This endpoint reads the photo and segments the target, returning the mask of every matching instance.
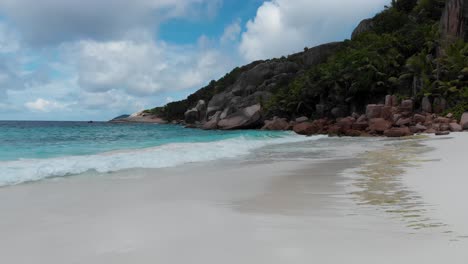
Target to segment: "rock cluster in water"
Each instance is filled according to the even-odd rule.
[[[256,104],[231,113],[218,110],[209,118],[205,120],[197,120],[206,112],[205,102],[200,101],[195,108],[186,111],[186,120],[174,122],[190,128],[200,128],[208,130],[219,129],[226,130],[237,129],[260,128],[264,130],[292,130],[298,134],[305,135],[325,134],[343,136],[372,136],[403,137],[422,133],[444,135],[454,132],[460,132],[468,129],[468,113],[463,114],[460,120],[455,119],[451,112],[445,115],[441,114],[445,109],[445,99],[437,98],[432,100],[427,97],[423,98],[419,109],[415,109],[415,103],[412,99],[400,100],[394,95],[387,95],[383,104],[369,104],[366,108],[366,112],[361,114],[355,113],[349,116],[338,118],[329,117],[312,120],[307,117],[301,117],[290,120],[286,118],[276,117],[263,121],[262,108],[260,104]]]
[[[304,117],[289,122],[285,119],[275,117],[271,120],[265,122],[263,129],[272,130],[294,130],[297,134],[306,135],[323,134],[345,136],[376,136],[399,137],[410,136],[416,134],[423,133],[441,135],[446,135],[452,132],[460,132],[468,129],[468,113],[463,114],[460,121],[456,120],[451,113],[444,115],[430,111],[415,111],[413,100],[404,100],[399,104],[395,96],[388,95],[385,104],[371,104],[367,106],[365,114],[361,114],[354,113],[350,116],[335,119],[325,118],[310,121]],[[427,105],[425,110],[430,109]],[[434,100],[437,105],[438,100]]]

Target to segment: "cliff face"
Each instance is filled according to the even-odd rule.
[[[360,35],[364,33],[369,32],[372,28],[374,23],[372,19],[365,19],[361,21],[352,33],[352,39],[354,39]]]
[[[122,115],[111,120],[108,122],[115,123],[151,123],[166,124],[167,122],[161,118],[157,116],[142,112],[138,112],[131,115]]]
[[[318,118],[339,118],[352,114],[363,114],[368,104],[383,103],[386,95],[391,94],[401,99],[411,99],[414,104],[414,110],[432,112],[423,109],[423,102],[437,108],[439,114],[447,110],[454,110],[457,115],[468,109],[468,67],[468,45],[453,41],[457,39],[468,39],[467,22],[468,0],[447,0],[446,6],[439,0],[420,1],[410,0],[398,0],[372,18],[363,20],[352,33],[352,39],[342,42],[325,44],[285,57],[263,61],[257,61],[236,69],[191,95],[187,99],[143,112],[169,121],[184,122],[191,127],[201,127],[207,129],[227,129],[256,128],[262,125],[264,120],[277,116],[276,121],[286,124],[285,120],[293,120],[297,117]],[[438,43],[446,41],[446,52],[442,54]]]
[[[247,109],[251,109],[251,106],[258,105],[262,105],[269,101],[271,97],[279,87],[286,85],[303,69],[322,63],[340,47],[340,43],[331,43],[305,50],[304,52],[292,55],[284,59],[265,61],[242,73],[237,79],[234,84],[230,86],[223,92],[217,94],[210,99],[207,106],[206,115],[200,115],[200,119],[195,121],[209,121],[214,117],[219,118],[219,127],[238,128],[245,128],[257,123],[258,120],[254,120],[236,125],[223,126],[223,120],[228,120],[234,117],[248,119],[252,119],[252,116],[256,116],[259,120],[261,117],[254,112],[250,115],[245,115]],[[187,118],[193,111],[186,112],[186,121],[194,121]]]
[[[464,39],[466,42],[468,39],[468,0],[448,0],[441,19],[441,34],[443,38],[449,42],[451,42],[455,39]]]
[[[163,107],[147,110],[146,113],[164,118],[171,121],[184,119],[185,123],[199,127],[206,123],[205,128],[213,129],[218,128],[234,129],[255,127],[262,124],[263,115],[257,113],[271,98],[279,88],[287,86],[296,76],[309,68],[324,62],[342,46],[341,41],[322,45],[312,48],[307,48],[302,52],[285,57],[263,61],[257,61],[234,70],[219,80],[213,81],[207,86],[194,93],[184,100],[171,103]],[[226,122],[235,120],[237,122]],[[252,109],[259,109],[253,112]]]

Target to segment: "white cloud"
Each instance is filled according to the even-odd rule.
[[[271,1],[266,1],[259,7],[255,18],[247,22],[246,27],[246,31],[242,35],[239,50],[242,56],[247,60],[263,59],[285,55],[299,51],[306,46],[312,46],[328,42],[341,40],[344,33],[351,32],[358,22],[370,14],[380,11],[390,0],[330,0],[326,1],[312,0],[273,0]]]
[[[241,24],[240,18],[229,25],[224,29],[224,32],[220,39],[221,43],[224,44],[238,40],[239,36],[241,32],[241,27],[240,22]]]
[[[49,0],[0,0],[0,15],[3,19],[0,23],[0,118],[75,119],[103,119],[159,105],[184,97],[184,90],[192,91],[223,75],[237,65],[241,64],[239,56],[233,49],[237,48],[245,61],[283,55],[318,43],[342,38],[345,32],[350,33],[358,21],[381,9],[386,0],[341,0],[330,0],[325,2],[316,0],[266,0],[258,10],[255,18],[246,23],[246,31],[242,33],[242,21],[236,20],[225,28],[221,36],[200,36],[197,42],[190,45],[180,45],[157,40],[157,32],[160,22],[176,17],[189,20],[203,19],[216,13],[222,0],[83,0],[77,1]]]
[[[88,92],[80,88],[75,76],[70,79],[60,80],[52,80],[46,84],[37,85],[28,89],[20,90],[9,90],[7,93],[8,100],[0,107],[0,113],[2,113],[5,119],[13,119],[15,115],[22,119],[26,116],[32,116],[36,119],[51,120],[49,119],[60,120],[106,120],[118,115],[125,113],[131,113],[152,107],[158,102],[158,96],[138,97],[132,96],[121,90],[111,90],[104,92]],[[13,106],[20,106],[13,112]]]
[[[191,45],[170,44],[157,40],[157,31],[161,21],[176,18],[189,20],[206,19],[215,15],[223,0],[83,0],[79,1],[45,0],[38,2],[34,0],[0,0],[0,15],[4,20],[0,20],[0,109],[4,118],[11,119],[13,115],[20,117],[32,115],[36,118],[47,118],[50,112],[57,110],[53,118],[65,119],[69,117],[76,119],[83,115],[98,117],[124,113],[129,113],[165,103],[166,96],[172,97],[172,92],[182,94],[184,89],[196,89],[221,76],[233,66],[229,59],[219,50],[219,40],[201,36],[199,41]],[[7,113],[15,105],[19,111],[13,113]]]
[[[61,110],[65,109],[65,105],[55,101],[51,101],[40,98],[39,98],[34,101],[29,102],[25,103],[25,107],[32,111],[37,112],[37,111],[42,112],[50,112],[56,110]]]
[[[0,13],[16,24],[28,42],[36,44],[53,44],[81,39],[88,39],[103,40],[116,39],[134,29],[154,29],[163,21],[173,18],[180,17],[195,19],[199,17],[213,16],[221,4],[221,0],[98,0],[82,0],[78,1],[72,0],[0,0]]]
[[[104,92],[112,90],[120,90],[135,96],[141,96],[154,95],[164,91],[173,91],[199,87],[212,78],[218,77],[224,73],[230,66],[225,57],[215,49],[207,49],[194,46],[183,46],[169,45],[163,42],[156,42],[150,39],[141,39],[137,41],[128,40],[100,42],[89,40],[63,46],[63,52],[67,55],[69,64],[74,64],[77,69],[78,84],[83,89],[89,92]]]
[[[3,23],[0,22],[0,54],[3,53],[10,53],[18,51],[20,47],[19,40],[19,38],[17,34]]]
[[[0,96],[7,90],[12,89],[10,90],[23,89],[26,83],[29,76],[21,76],[20,71],[17,66],[15,59],[0,57]],[[0,97],[0,101],[5,98]]]
[[[176,45],[154,40],[154,36],[144,31],[134,32],[123,39],[114,41],[83,40],[63,43],[57,47],[45,49],[41,52],[34,52],[30,55],[22,50],[17,51],[3,59],[0,53],[0,112],[4,119],[39,119],[78,120],[86,119],[101,120],[125,113],[131,113],[167,103],[166,98],[174,95],[170,93],[183,94],[183,89],[195,89],[207,84],[209,80],[217,78],[233,67],[232,61],[220,51],[219,40],[204,38],[192,45]],[[33,69],[23,68],[27,65],[33,65]],[[10,111],[14,105],[18,111]],[[53,118],[49,113],[54,112]]]
[[[0,113],[5,112],[7,113],[11,111],[16,111],[18,110],[16,105],[9,103],[10,102],[4,103],[0,102]]]
[[[145,108],[145,103],[149,103],[145,99],[137,98],[127,94],[121,91],[115,90],[108,90],[110,91],[96,93],[82,92],[79,95],[77,99],[80,102],[79,105],[75,105],[72,107],[77,107],[88,110],[93,111],[101,111],[104,109],[114,111],[126,111],[133,112]]]

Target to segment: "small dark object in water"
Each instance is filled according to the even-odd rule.
[[[88,121],[88,123],[95,123],[92,121]]]
[[[438,132],[437,131],[436,136],[443,136],[448,135],[451,133],[448,131],[440,131],[442,132]]]

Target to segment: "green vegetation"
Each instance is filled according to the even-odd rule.
[[[329,111],[331,107],[343,105],[358,110],[368,103],[375,102],[388,94],[397,94],[403,97],[412,97],[418,102],[424,96],[447,98],[449,105],[457,115],[468,109],[468,59],[467,54],[468,44],[462,41],[455,43],[448,47],[442,47],[440,43],[439,30],[440,18],[445,2],[440,0],[424,0],[420,1],[410,0],[396,1],[372,19],[372,30],[362,34],[352,40],[346,41],[342,49],[333,56],[325,63],[310,69],[298,76],[288,85],[281,88],[266,105],[271,115],[313,115],[317,104],[323,105]]]
[[[436,61],[440,66],[437,73],[439,77],[432,87],[431,92],[441,94],[447,98],[450,108],[446,112],[452,112],[457,119],[460,118],[463,113],[468,110],[468,44],[460,40],[445,50],[446,54]]]
[[[372,19],[370,29],[351,40],[346,40],[340,49],[324,63],[310,68],[301,69],[292,81],[281,84],[274,90],[271,100],[262,103],[269,117],[274,115],[287,117],[304,115],[308,116],[321,115],[320,111],[329,112],[334,108],[342,108],[346,111],[363,111],[365,105],[379,101],[387,94],[395,94],[402,98],[413,98],[417,104],[425,96],[432,98],[444,98],[447,102],[450,111],[457,117],[468,110],[468,44],[461,40],[448,46],[439,39],[440,18],[445,4],[444,0],[395,0]],[[262,62],[255,62],[246,66],[235,69],[217,81],[212,81],[206,86],[182,101],[170,103],[165,106],[146,111],[170,120],[183,119],[185,111],[196,104],[198,100],[209,101],[214,95],[223,91],[233,84],[242,73]],[[298,53],[278,60],[295,62],[305,68]]]

